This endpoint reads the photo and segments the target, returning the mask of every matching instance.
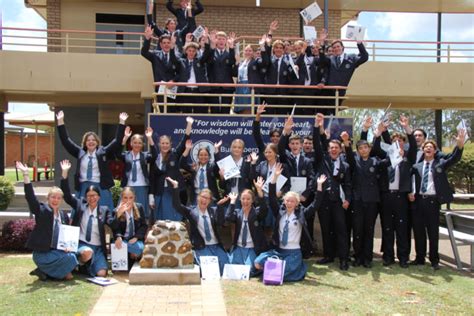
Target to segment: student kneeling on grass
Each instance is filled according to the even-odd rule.
[[[66,212],[58,210],[63,198],[63,193],[61,189],[57,187],[51,188],[47,196],[47,203],[42,203],[37,200],[31,183],[29,177],[28,167],[24,165],[20,162],[16,162],[16,167],[23,173],[25,197],[28,203],[29,209],[35,216],[35,221],[36,225],[31,233],[27,242],[27,248],[33,249],[33,260],[37,268],[29,273],[38,276],[40,280],[44,281],[48,278],[71,280],[73,277],[72,272],[78,264],[78,261],[75,253],[57,249],[60,226],[63,224],[69,224],[69,218]]]
[[[106,277],[108,266],[106,258],[105,225],[109,225],[112,220],[112,215],[107,206],[99,206],[100,195],[101,191],[97,186],[92,185],[85,189],[85,200],[73,197],[71,194],[67,178],[69,169],[71,168],[71,164],[68,160],[64,160],[60,163],[62,171],[61,188],[64,193],[64,200],[72,207],[71,218],[71,225],[80,227],[79,244],[77,255],[81,266],[79,270],[84,269],[90,276],[95,276]]]
[[[286,261],[284,275],[284,281],[298,281],[304,279],[307,269],[307,267],[303,260],[300,244],[302,237],[310,239],[306,224],[306,218],[310,218],[320,206],[323,194],[322,187],[327,178],[323,173],[317,180],[317,192],[314,201],[306,208],[300,205],[299,194],[291,191],[286,193],[283,198],[283,205],[279,206],[276,194],[276,182],[283,169],[280,163],[276,167],[273,176],[269,185],[269,194],[270,208],[274,213],[276,220],[273,236],[273,241],[276,248],[261,254],[254,260],[255,269],[262,270],[267,259],[272,256],[277,256],[281,259]],[[302,235],[304,229],[305,236]]]
[[[217,202],[217,207],[211,207],[212,198],[212,192],[208,189],[204,189],[197,195],[197,205],[193,207],[187,207],[180,202],[178,185],[178,181],[172,179],[168,177],[165,179],[173,186],[173,207],[183,216],[189,221],[190,227],[189,236],[194,249],[194,257],[196,264],[200,265],[200,256],[217,256],[219,261],[220,274],[222,275],[225,264],[229,262],[228,253],[224,250],[217,227],[223,225],[225,220],[225,211],[223,206],[229,199],[228,197],[224,198]]]

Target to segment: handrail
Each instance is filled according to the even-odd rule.
[[[252,84],[230,83],[193,83],[191,84],[187,82],[154,82],[153,85],[156,86],[166,85],[167,86],[192,86],[215,87],[238,87],[261,88],[272,88],[295,89],[325,89],[346,90],[348,86],[324,86],[320,87],[316,86],[294,85],[265,84]]]

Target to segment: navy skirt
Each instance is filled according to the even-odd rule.
[[[91,245],[82,241],[79,241],[79,247],[77,253],[79,255],[85,250],[89,248],[93,251],[92,259],[87,263],[86,262],[86,267],[88,272],[92,277],[96,276],[98,271],[103,270],[107,270],[108,266],[107,261],[105,255],[102,250],[101,246]]]
[[[219,244],[214,244],[216,245],[208,245],[206,246],[202,249],[198,250],[194,250],[194,255],[195,263],[199,265],[200,265],[200,256],[216,256],[218,257],[220,272],[221,276],[222,275],[224,268],[225,264],[229,263],[229,257],[227,253]]]
[[[182,221],[182,216],[174,209],[172,201],[172,189],[166,187],[161,195],[155,195],[155,201],[154,220],[163,220]]]
[[[231,250],[231,251],[229,255],[229,263],[233,264],[248,265],[251,267],[250,272],[250,276],[254,276],[258,275],[260,271],[259,272],[256,268],[255,270],[254,262],[257,256],[254,250],[254,248],[245,248],[237,246]]]
[[[128,248],[127,249],[128,253],[131,253],[136,255],[137,256],[141,256],[144,250],[144,244],[142,241],[138,240],[135,243],[131,244],[127,241],[123,241],[123,243],[126,243]]]
[[[237,87],[236,90],[236,95],[234,99],[234,110],[233,108],[234,113],[239,113],[247,109],[250,109],[251,100],[251,96],[237,96],[240,95],[250,95],[251,93],[251,88],[247,87]],[[256,105],[260,104],[260,100],[258,96],[255,99],[255,103]],[[238,83],[243,84],[247,84],[249,80],[243,80],[238,82]]]
[[[307,266],[302,257],[301,249],[277,249],[279,250],[272,249],[272,250],[262,253],[255,259],[255,263],[256,263],[263,267],[268,257],[276,256],[285,261],[284,281],[299,281],[304,279],[307,270]]]
[[[77,259],[76,253],[66,252],[62,250],[52,249],[48,251],[33,251],[33,260],[39,269],[50,277],[57,279],[64,279],[66,275],[73,271],[79,263]]]
[[[80,187],[81,191],[80,192],[76,192],[76,196],[80,198],[85,198],[85,192],[88,187],[92,185],[97,186],[100,190],[100,196],[99,205],[102,206],[106,206],[110,209],[108,210],[113,210],[114,206],[112,196],[110,190],[106,189],[105,190],[101,188],[99,183],[92,182],[90,181],[85,181],[87,182],[82,182]]]

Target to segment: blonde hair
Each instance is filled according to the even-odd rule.
[[[99,138],[97,134],[95,132],[89,131],[84,134],[82,140],[82,147],[85,151],[86,149],[86,144],[87,138],[92,135],[97,143],[97,147],[99,147],[101,143]]]
[[[62,198],[64,195],[63,191],[58,187],[57,186],[53,186],[48,192],[47,197],[48,199],[51,195],[56,194],[60,194]]]
[[[220,31],[216,33],[216,37],[222,36],[220,37],[226,37],[227,39],[227,34],[225,32],[221,31]]]
[[[133,211],[133,215],[134,219],[139,219],[140,217],[140,213],[137,204],[134,202],[132,206]],[[121,193],[121,197],[123,198],[123,195],[126,193],[131,193],[134,197],[135,200],[136,196],[135,192],[132,188],[127,186],[128,187],[124,187]],[[126,221],[126,219],[125,212],[121,215],[120,220],[122,221]]]
[[[239,143],[243,146],[241,147],[245,147],[245,144],[243,140],[241,139],[234,139],[231,144],[231,147],[235,144]]]
[[[252,202],[255,201],[255,194],[252,190],[248,189],[244,189],[241,193],[240,195],[242,199],[243,194],[249,194],[251,196],[252,200]]]
[[[278,45],[282,46],[283,49],[285,47],[284,43],[280,40],[277,40],[273,43],[272,48],[276,48],[274,47]]]
[[[284,202],[287,198],[291,198],[292,197],[296,199],[297,203],[298,206],[300,202],[300,195],[297,193],[293,191],[290,191],[286,193],[285,194],[283,197]]]

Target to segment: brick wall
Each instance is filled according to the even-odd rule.
[[[7,133],[5,136],[6,156],[5,165],[7,167],[14,167],[14,161],[21,160],[21,143],[20,134],[14,133]],[[38,150],[39,166],[44,166],[45,160],[49,164],[51,153],[51,140],[49,135],[38,134]],[[29,157],[35,155],[35,134],[24,134],[24,157],[24,162],[29,162]]]
[[[61,29],[61,0],[47,0],[47,29]],[[54,46],[49,45],[60,45],[62,40],[58,39],[53,39],[61,37],[61,33],[53,32],[48,32],[48,52],[60,52],[62,48]]]

